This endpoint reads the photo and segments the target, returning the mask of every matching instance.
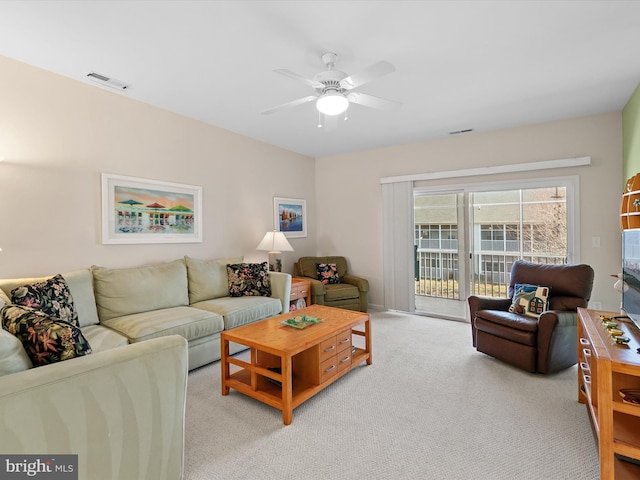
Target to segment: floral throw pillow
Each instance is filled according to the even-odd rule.
[[[248,296],[271,296],[271,288],[268,270],[268,262],[261,263],[248,263],[230,264],[226,265],[228,278],[229,295],[233,297]]]
[[[336,284],[340,283],[340,279],[338,273],[336,264],[328,263],[330,264],[320,263],[317,266],[317,278],[324,284]]]
[[[19,305],[7,304],[0,311],[3,328],[18,338],[21,342],[34,367],[50,364],[93,353],[90,345],[78,327],[68,322],[52,318],[37,310]]]
[[[18,287],[11,291],[11,299],[13,304],[29,307],[42,312],[46,315],[53,318],[65,321],[79,328],[78,314],[73,302],[73,298],[66,282],[62,275],[58,274],[48,280]]]
[[[511,312],[532,317],[538,317],[541,313],[547,309],[548,305],[549,287],[525,284],[515,284],[514,289],[513,301],[508,310]]]

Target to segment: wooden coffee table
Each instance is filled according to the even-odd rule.
[[[284,424],[289,425],[292,420],[292,410],[363,362],[370,365],[372,361],[371,356],[370,314],[319,305],[313,305],[306,308],[222,332],[221,344],[222,395],[228,395],[231,388],[281,410]],[[301,315],[320,318],[322,322],[308,326],[301,330],[282,324],[281,321]],[[250,347],[250,362],[229,356],[229,341]],[[241,368],[231,374],[231,364]]]

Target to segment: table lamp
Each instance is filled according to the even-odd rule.
[[[280,272],[282,271],[282,265],[281,252],[286,251],[294,251],[284,234],[284,233],[275,230],[266,233],[264,237],[257,247],[257,250],[264,251],[268,251],[269,261],[269,270]]]

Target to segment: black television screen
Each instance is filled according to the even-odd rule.
[[[627,286],[623,290],[623,298],[622,307],[624,311],[632,320],[639,329],[640,327],[640,229],[623,230],[622,260],[623,278]]]

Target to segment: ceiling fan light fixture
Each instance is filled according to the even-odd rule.
[[[349,106],[349,100],[342,94],[336,91],[328,91],[319,97],[316,102],[316,106],[318,111],[326,115],[333,116],[338,115],[346,111]]]

